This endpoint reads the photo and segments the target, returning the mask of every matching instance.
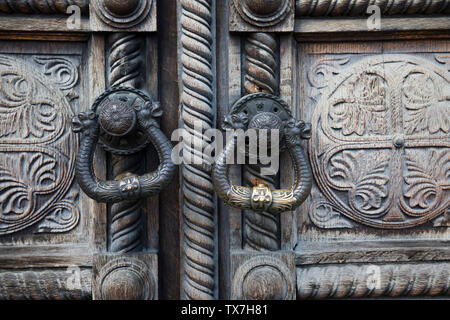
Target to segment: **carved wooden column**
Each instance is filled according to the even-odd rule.
[[[107,247],[108,253],[100,253],[94,257],[94,280],[93,299],[142,299],[146,300],[158,298],[158,265],[156,253],[147,253],[146,238],[147,234],[146,223],[148,212],[143,198],[135,200],[127,200],[113,204],[108,207],[108,226]],[[156,9],[156,1],[148,0],[120,1],[104,0],[91,3],[91,28],[96,31],[112,31],[107,37],[106,45],[107,59],[107,87],[123,86],[138,89],[146,89],[145,81],[147,69],[146,60],[146,34],[139,31],[155,31]],[[103,144],[110,155],[109,179],[114,179],[122,176],[126,173],[142,174],[145,168],[145,162],[146,156],[145,149],[149,142],[141,136],[135,136],[131,142],[123,138],[105,135],[103,139]]]
[[[108,74],[108,83],[109,87],[118,86],[126,86],[141,89],[143,80],[142,70],[146,70],[143,61],[143,55],[145,48],[145,42],[137,33],[111,33],[108,38],[109,67]],[[143,200],[124,201],[110,205],[109,218],[109,250],[112,252],[136,252],[142,250],[144,226],[142,218],[142,210]],[[110,159],[111,163],[111,178],[114,179],[126,172],[130,172],[134,174],[142,174],[145,156],[141,149],[146,146],[142,143],[138,149],[127,151],[125,155],[118,154],[120,150],[112,150]]]
[[[277,74],[279,69],[279,65],[277,58],[279,48],[276,37],[273,33],[250,33],[245,36],[245,53],[244,76],[244,85],[246,94],[261,92],[265,92],[273,94],[277,94],[278,88]],[[268,250],[274,251],[280,248],[280,222],[278,214],[274,214],[267,212],[258,212],[248,210],[244,211],[243,242],[244,249],[257,250],[259,251]],[[262,181],[272,189],[276,189],[279,182],[276,176],[261,175],[261,166],[257,164],[248,164],[243,167],[243,174],[244,184],[248,186],[253,186],[255,180]]]
[[[180,6],[181,10],[179,23],[181,64],[181,117],[185,134],[183,149],[183,157],[192,161],[182,165],[182,222],[182,245],[181,298],[185,299],[208,300],[217,298],[217,286],[216,207],[215,195],[211,179],[211,162],[196,155],[195,147],[203,152],[209,141],[200,140],[206,130],[215,127],[215,104],[214,29],[215,1],[209,0],[180,0]]]
[[[242,239],[241,248],[231,248],[230,257],[230,275],[231,289],[230,298],[235,299],[295,299],[295,268],[292,249],[280,250],[287,245],[282,245],[280,215],[293,214],[288,212],[279,214],[246,210],[242,212],[243,216],[241,233]],[[279,53],[280,49],[278,34],[285,32],[292,32],[294,23],[294,2],[290,0],[275,0],[271,1],[249,0],[244,1],[230,0],[229,23],[229,31],[234,32],[240,32],[245,47],[241,49],[241,56],[244,56],[242,70],[242,93],[247,94],[263,92],[279,95],[280,91],[279,83],[280,75]],[[245,165],[242,174],[243,183],[249,186],[253,186],[256,180],[263,181],[272,189],[277,189],[280,179],[276,176],[265,176],[261,174],[261,165]]]

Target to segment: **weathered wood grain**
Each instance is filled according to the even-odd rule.
[[[341,18],[337,19],[329,18],[306,18],[296,19],[295,31],[297,40],[304,39],[310,36],[309,39],[328,39],[328,41],[334,41],[343,39],[343,36],[356,40],[362,38],[369,40],[388,38],[415,38],[423,38],[426,33],[426,38],[433,37],[444,37],[449,35],[444,32],[436,32],[439,30],[448,30],[450,23],[450,17],[435,17],[431,18],[417,17],[403,17],[399,18],[387,17],[383,17],[380,22],[380,31],[370,30],[367,24],[367,19],[353,18]],[[407,31],[417,31],[420,33],[410,32]]]
[[[49,17],[45,18],[45,23],[43,23],[42,18],[37,16],[20,16],[10,15],[12,16],[0,17],[0,31],[9,31],[10,36],[12,32],[23,32],[28,31],[33,33],[30,36],[32,40],[39,40],[42,36],[44,32],[53,32],[64,33],[59,37],[54,37],[60,41],[81,41],[76,38],[84,35],[85,39],[88,36],[83,34],[89,32],[89,21],[87,17],[81,17],[79,27],[73,29],[68,23],[67,17]]]

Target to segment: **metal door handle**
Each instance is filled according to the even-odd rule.
[[[108,90],[96,99],[91,111],[81,113],[72,119],[73,131],[84,134],[76,161],[76,177],[81,188],[89,197],[99,202],[115,203],[125,200],[129,200],[153,196],[165,188],[172,179],[176,170],[171,158],[172,147],[170,142],[159,128],[156,118],[162,115],[159,104],[154,102],[145,94],[139,90],[127,87],[116,87]],[[160,162],[159,167],[153,172],[138,176],[127,172],[116,180],[104,181],[99,180],[94,173],[93,162],[94,153],[101,134],[122,138],[135,134],[137,130],[141,131],[140,136],[144,135],[154,146],[158,154]],[[117,153],[127,153],[126,146],[117,149]],[[114,148],[110,143],[108,148],[111,152]],[[129,152],[136,151],[137,147],[133,146],[134,150]]]
[[[292,117],[289,107],[284,101],[277,97],[266,93],[256,93],[241,98],[233,107],[225,122],[226,126],[236,129],[263,128],[276,127],[280,129],[282,134],[282,141],[289,152],[294,167],[295,181],[293,186],[288,189],[271,190],[268,186],[260,183],[252,187],[233,185],[230,181],[228,175],[228,166],[226,162],[229,154],[235,150],[237,141],[236,137],[230,140],[222,152],[218,157],[213,168],[213,182],[216,193],[227,205],[245,210],[263,211],[277,213],[294,210],[303,203],[310,193],[312,185],[312,175],[310,166],[300,144],[301,139],[309,139],[311,135],[311,124],[299,121]]]

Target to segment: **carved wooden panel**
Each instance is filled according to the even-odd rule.
[[[77,44],[49,43],[44,45],[36,43],[3,42],[0,54],[0,244],[19,243],[26,238],[38,242],[49,242],[52,234],[72,233],[71,239],[84,237],[86,230],[86,219],[81,216],[82,209],[79,189],[74,180],[74,159],[79,140],[70,129],[70,118],[79,111],[84,99],[81,89],[83,50],[83,45]]]
[[[355,238],[373,239],[388,238],[426,238],[449,239],[447,214],[450,204],[450,138],[450,75],[448,65],[448,41],[422,43],[418,41],[403,45],[393,42],[366,44],[345,44],[339,47],[321,44],[301,47],[300,59],[301,71],[299,77],[304,96],[300,97],[301,110],[305,110],[305,118],[311,120],[314,134],[309,145],[309,153],[315,181],[312,195],[304,208],[306,213],[300,220],[299,236],[309,240],[313,235],[340,240]],[[339,230],[335,232],[323,233],[329,229]],[[408,229],[407,234],[401,229]]]

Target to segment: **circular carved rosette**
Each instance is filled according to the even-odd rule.
[[[232,287],[232,294],[231,299],[236,300],[291,300],[294,298],[295,282],[294,274],[282,260],[272,256],[256,256],[243,263],[237,270],[234,277]]]
[[[137,25],[143,21],[149,14],[152,4],[152,0],[100,0],[91,2],[98,17],[105,23],[113,27],[126,29]]]
[[[98,276],[97,281],[98,285],[96,295],[101,300],[150,300],[154,299],[156,286],[154,276],[145,263],[137,259],[129,258],[118,258],[113,260],[112,260],[102,267]]]
[[[233,4],[237,12],[238,12],[242,19],[251,24],[260,27],[268,27],[276,25],[285,19],[292,9],[292,2],[289,0],[233,0]]]
[[[420,226],[444,213],[449,207],[450,183],[448,178],[450,173],[450,158],[449,149],[450,114],[448,110],[449,97],[445,94],[450,88],[450,78],[446,70],[424,59],[402,54],[386,55],[362,59],[349,66],[332,79],[316,105],[311,122],[315,130],[309,146],[311,164],[316,182],[331,206],[352,220],[368,226],[387,229],[398,229]]]

